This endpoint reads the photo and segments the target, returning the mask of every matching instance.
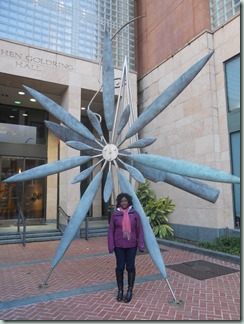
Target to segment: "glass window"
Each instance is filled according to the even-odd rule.
[[[21,193],[22,191],[22,183],[4,183],[3,181],[11,176],[23,171],[23,159],[19,158],[4,157],[0,157],[0,220],[8,220],[16,218],[16,210],[18,201],[20,201],[22,197]]]
[[[59,47],[59,51],[75,55],[86,58],[95,59],[102,57],[102,50],[103,32],[106,23],[111,30],[111,36],[122,26],[134,17],[134,0],[128,0],[124,1],[118,0],[90,0],[56,1],[38,0],[37,2],[22,0],[20,7],[18,1],[0,0],[0,37],[11,39],[34,45],[38,44],[44,48],[57,49],[57,45],[47,40],[42,40],[42,35],[32,34],[24,34],[25,30],[35,31],[38,25],[40,34],[45,34],[50,28],[52,22],[52,27],[56,32],[60,31],[63,37],[68,34],[72,37],[71,42],[64,47]],[[126,45],[122,46],[116,38],[113,42],[114,52],[118,51],[123,56],[134,57],[134,52],[129,56],[129,44],[134,43],[134,30],[133,25],[125,27],[126,33],[121,32],[122,38],[126,38],[124,42]],[[79,41],[83,34],[87,34],[88,30],[94,37],[86,44]],[[129,62],[130,69],[134,69],[134,60],[130,59]],[[120,63],[114,55],[115,66],[121,66],[121,61]],[[18,27],[20,22],[22,23],[21,28],[21,34]],[[99,42],[99,46],[96,45],[96,38]],[[88,57],[86,53],[91,53]]]
[[[216,29],[230,19],[240,11],[240,0],[210,0],[210,11],[211,25],[212,29]]]
[[[45,195],[46,179],[44,178],[22,182],[10,183],[4,183],[3,181],[11,176],[29,169],[35,167],[42,165],[46,162],[45,160],[27,159],[20,157],[0,157],[0,220],[8,220],[16,219],[16,213],[17,203],[21,208],[25,217],[28,219],[44,219],[45,205]]]
[[[4,105],[0,105],[0,142],[18,143],[27,144],[41,144],[46,145],[47,137],[47,130],[44,123],[44,120],[47,119],[47,115],[46,111],[42,110],[32,109],[27,109],[22,107],[8,106]]]
[[[227,97],[228,111],[232,111],[236,109],[240,109],[240,57],[238,54],[238,56],[232,59],[225,64],[226,82],[227,93]]]
[[[227,105],[228,115],[227,114],[231,149],[232,173],[240,178],[240,54],[225,63],[226,92],[227,101]],[[234,184],[233,187],[234,209],[235,217],[235,226],[240,228],[240,184]]]

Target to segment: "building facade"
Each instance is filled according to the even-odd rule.
[[[137,76],[134,69],[134,27],[130,24],[119,30],[124,24],[134,18],[134,1],[86,0],[68,0],[64,1],[56,0],[41,0],[25,1],[5,0],[0,2],[0,83],[1,87],[0,104],[1,113],[0,130],[0,171],[1,175],[0,218],[0,226],[16,223],[15,210],[18,202],[29,224],[38,224],[56,220],[59,206],[70,217],[89,183],[89,178],[81,183],[71,184],[72,179],[82,170],[77,168],[41,179],[9,184],[2,182],[7,178],[12,175],[46,163],[49,163],[79,155],[79,151],[68,147],[48,130],[44,124],[44,120],[58,122],[54,117],[46,112],[25,90],[21,85],[26,85],[44,94],[61,106],[91,130],[91,125],[87,117],[86,110],[92,99],[101,86],[101,60],[103,35],[106,24],[113,39],[113,53],[116,79],[120,79],[125,54],[131,71],[130,75],[132,92],[132,99],[137,107]],[[95,217],[108,216],[109,203],[105,204],[99,190],[89,215]],[[104,123],[103,118],[103,104],[101,92],[92,101],[92,110],[102,117],[102,128]]]
[[[0,127],[0,178],[1,202],[0,227],[15,221],[14,211],[18,200],[30,224],[56,221],[58,206],[71,216],[90,179],[78,184],[71,184],[72,179],[83,169],[77,168],[43,179],[10,185],[2,181],[11,175],[45,163],[76,156],[78,152],[57,139],[44,125],[44,120],[58,122],[25,92],[22,85],[27,85],[45,94],[90,128],[85,110],[100,86],[103,30],[106,24],[113,38],[113,54],[116,78],[120,78],[125,54],[128,59],[134,106],[139,108],[134,111],[135,116],[141,112],[180,75],[210,51],[214,51],[212,58],[187,88],[153,121],[141,132],[140,136],[155,136],[158,140],[145,151],[197,163],[240,175],[240,2],[236,0],[179,0],[173,1],[163,0],[48,0],[1,0],[0,5],[0,84],[1,88],[0,101],[1,116]],[[240,227],[240,185],[211,183],[221,191],[217,202],[213,204],[164,183],[151,184],[158,196],[170,196],[176,205],[175,211],[168,219],[177,236],[200,240],[211,240],[225,232],[227,228],[234,231]],[[107,216],[109,204],[104,204],[100,190],[93,204],[90,216],[96,217]],[[93,110],[102,117],[103,106],[101,92],[93,102]],[[134,17],[142,17],[129,24]]]
[[[144,136],[155,136],[158,140],[145,152],[197,163],[228,172],[240,176],[240,5],[239,1],[200,1],[172,1],[136,0],[137,15],[144,17],[138,21],[136,45],[138,49],[138,101],[140,113],[178,77],[210,51],[214,51],[213,56],[203,69],[185,90],[153,121],[140,134]],[[217,236],[232,232],[240,227],[240,185],[207,182],[220,190],[219,198],[215,204],[206,201],[178,189],[165,183],[151,184],[158,197],[170,196],[176,205],[175,212],[169,216],[170,225],[174,228],[176,236],[196,240],[212,240]]]

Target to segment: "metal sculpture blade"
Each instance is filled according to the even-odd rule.
[[[128,146],[129,149],[134,148],[142,148],[147,147],[153,144],[157,139],[158,138],[152,137],[147,137],[149,138],[144,138],[137,141],[133,143]]]
[[[164,182],[169,184],[175,187],[185,191],[209,202],[214,203],[216,202],[219,196],[220,192],[220,190],[209,185],[205,183],[198,181],[198,180],[185,177],[175,174],[167,172],[166,173]]]
[[[126,125],[129,119],[131,110],[130,107],[129,103],[124,110],[121,116],[119,124],[117,130],[117,135],[120,135],[122,131]]]
[[[58,161],[43,165],[35,167],[29,170],[27,170],[21,173],[16,174],[5,180],[3,181],[6,182],[15,182],[24,181],[41,178],[50,175],[71,169],[87,162],[91,160],[91,156],[77,156],[79,157],[74,157],[63,160]]]
[[[167,157],[163,157],[155,155],[149,154],[133,154],[128,157],[133,160],[146,165],[160,170],[194,178],[210,181],[232,183],[240,183],[240,178],[222,171],[214,169],[194,163],[192,163],[182,160],[178,160]]]
[[[99,122],[97,117],[95,113],[90,110],[87,110],[87,114],[90,121],[94,129],[96,130],[99,135],[103,137],[103,133],[100,122]]]
[[[144,235],[144,240],[149,253],[152,259],[158,268],[160,272],[165,279],[168,278],[168,277],[165,266],[159,247],[148,220],[142,207],[139,200],[136,195],[133,188],[127,179],[121,171],[118,171],[119,184],[121,188],[122,192],[126,192],[132,196],[133,200],[133,205],[136,211],[139,213],[142,224]]]
[[[75,132],[69,128],[63,125],[60,125],[56,123],[50,121],[46,121],[46,119],[44,122],[47,127],[53,134],[64,142],[71,141],[78,141],[86,144],[93,147],[94,148],[101,148],[101,146],[94,140],[90,140],[79,134]]]
[[[113,126],[115,110],[114,112],[114,69],[112,51],[112,45],[110,37],[108,28],[106,27],[105,29],[103,45],[103,64],[102,68],[103,90],[103,97],[104,113],[106,125],[108,130],[111,131]]]
[[[72,216],[66,228],[57,250],[54,258],[52,262],[52,268],[54,268],[63,256],[73,239],[82,222],[86,216],[98,190],[101,183],[103,173],[101,170],[94,178],[91,182],[83,195]]]
[[[123,162],[120,159],[120,161],[123,165],[124,167],[130,174],[134,179],[140,183],[145,183],[145,179],[139,170],[128,164]]]
[[[112,194],[113,188],[114,187],[113,182],[112,172],[110,171],[108,171],[106,181],[104,186],[103,195],[105,203],[107,203],[109,200]]]
[[[144,127],[148,124],[156,117],[176,98],[186,87],[196,76],[208,61],[214,52],[208,54],[189,69],[174,82],[161,94],[152,102],[152,104],[147,107],[145,111],[141,114],[130,128],[125,136],[126,139],[129,138],[137,133]]]
[[[102,153],[101,148],[99,149],[94,148],[88,145],[81,142],[75,141],[67,141],[66,143],[68,146],[73,148],[77,150],[84,151],[85,154],[90,155],[92,156],[97,155]]]
[[[60,106],[56,103],[44,95],[33,89],[29,87],[25,86],[23,86],[30,94],[33,97],[50,113],[60,121],[79,134],[91,140],[95,140],[95,138],[93,134],[80,122],[73,116],[67,112]]]
[[[96,167],[96,165],[94,165],[88,168],[83,171],[73,179],[71,183],[74,184],[78,182],[80,182],[87,178],[92,173]]]
[[[220,193],[220,190],[213,187],[208,184],[200,182],[198,180],[185,177],[171,173],[156,169],[152,167],[146,166],[140,163],[133,161],[133,162],[133,166],[139,170],[143,175],[147,179],[151,181],[156,183],[160,181],[165,182],[179,189],[183,190],[200,198],[215,204]],[[132,163],[129,159],[123,156],[122,159],[128,163]]]

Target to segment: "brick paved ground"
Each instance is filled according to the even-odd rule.
[[[166,281],[162,278],[148,253],[139,253],[136,258],[137,277],[135,283],[133,299],[129,304],[116,302],[117,291],[114,272],[115,256],[107,252],[107,242],[106,237],[74,240],[63,258],[53,271],[48,281],[49,287],[45,289],[37,288],[47,275],[59,241],[35,243],[28,243],[25,248],[20,245],[4,245],[0,247],[0,280],[1,284],[0,305],[0,320],[7,320],[130,320],[240,320],[240,271],[205,280],[199,280],[167,268],[170,284],[177,299],[183,301],[183,305],[178,305],[169,303],[173,298]],[[239,270],[239,265],[179,249],[159,245],[164,249],[163,256],[166,265],[176,264],[194,260],[205,260]]]

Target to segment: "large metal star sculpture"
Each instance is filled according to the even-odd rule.
[[[43,177],[77,167],[90,161],[95,160],[94,164],[83,171],[74,178],[72,183],[80,182],[87,178],[100,164],[100,169],[90,183],[80,200],[66,228],[58,247],[49,272],[44,284],[45,286],[53,269],[64,255],[90,208],[101,183],[105,168],[107,172],[103,195],[104,201],[108,202],[114,189],[114,182],[112,168],[116,169],[118,181],[121,191],[129,193],[133,198],[133,204],[140,216],[144,232],[145,243],[152,259],[168,284],[168,277],[160,250],[147,218],[133,187],[124,172],[125,171],[139,183],[144,183],[146,178],[154,182],[163,181],[208,201],[214,203],[219,195],[219,190],[212,187],[196,179],[219,182],[234,183],[240,183],[240,178],[225,172],[197,164],[162,156],[147,154],[133,153],[135,149],[139,150],[152,144],[157,139],[153,137],[137,139],[138,133],[164,110],[186,87],[195,77],[209,60],[213,53],[209,53],[183,74],[152,102],[142,114],[128,127],[128,123],[133,112],[126,58],[120,83],[120,90],[116,109],[114,103],[115,94],[114,77],[114,70],[112,54],[112,42],[107,27],[104,34],[102,66],[102,80],[104,115],[107,129],[109,133],[109,142],[106,141],[97,114],[90,109],[87,110],[88,117],[99,138],[95,137],[83,124],[57,104],[42,94],[26,86],[23,87],[51,114],[65,125],[61,125],[45,120],[46,127],[69,146],[80,151],[80,156],[70,158],[39,166],[8,178],[4,182],[26,181]],[[123,98],[123,92],[126,88],[127,94],[127,103]],[[119,117],[118,110],[122,107],[122,111]],[[119,143],[122,133],[126,134]],[[125,142],[130,139],[130,144],[126,146]],[[176,299],[170,286],[169,286],[175,300]],[[124,131],[127,124],[128,130]],[[133,143],[132,138],[137,138]]]

